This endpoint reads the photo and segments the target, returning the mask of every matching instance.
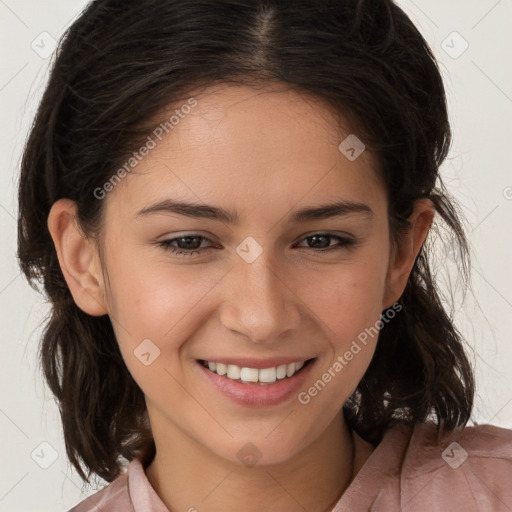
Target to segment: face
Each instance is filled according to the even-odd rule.
[[[102,243],[107,307],[126,366],[145,395],[153,432],[183,438],[233,462],[240,459],[240,450],[249,442],[258,449],[263,464],[285,461],[315,441],[332,423],[369,366],[376,345],[376,327],[382,312],[397,299],[389,289],[390,245],[386,193],[367,151],[351,162],[337,147],[351,132],[341,133],[326,107],[291,92],[277,89],[263,92],[240,86],[223,86],[194,97],[198,103],[161,139],[126,177],[106,195]],[[321,205],[344,204],[343,208],[322,211]],[[179,208],[171,204],[179,201],[200,206]]]

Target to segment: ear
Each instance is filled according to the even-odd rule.
[[[386,285],[383,300],[382,309],[389,308],[400,298],[404,291],[411,271],[414,265],[417,256],[427,236],[435,215],[435,208],[429,199],[423,198],[416,201],[414,207],[413,212],[408,219],[411,225],[409,229],[405,232],[391,249],[390,258],[386,280]]]
[[[107,313],[103,282],[100,263],[96,245],[94,240],[86,237],[80,228],[76,216],[76,203],[69,199],[60,199],[53,204],[48,217],[47,224],[55,246],[60,267],[75,302],[81,310],[93,316],[101,316]]]

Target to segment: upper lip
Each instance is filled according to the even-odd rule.
[[[276,357],[264,359],[259,359],[244,357],[226,357],[228,358],[220,357],[207,358],[200,360],[202,361],[219,363],[227,365],[235,365],[240,367],[244,367],[258,369],[263,369],[270,368],[297,362],[305,362],[311,358],[306,358],[298,356],[296,357]]]

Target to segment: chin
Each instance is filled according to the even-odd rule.
[[[225,452],[219,453],[215,450],[217,455],[226,459],[230,462],[240,466],[249,468],[278,465],[287,462],[299,453],[303,447],[302,444],[291,442],[294,441],[287,436],[287,443],[285,446],[281,439],[271,441],[264,435],[260,437],[254,436],[248,436],[243,440],[232,440],[230,446]],[[230,453],[226,458],[226,451]]]

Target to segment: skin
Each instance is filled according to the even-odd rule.
[[[83,235],[75,220],[75,204],[67,199],[56,201],[47,220],[64,276],[78,307],[91,315],[110,315],[125,363],[144,394],[158,454],[146,470],[148,479],[170,511],[236,511],[329,511],[370,455],[373,447],[349,431],[340,410],[368,368],[377,341],[375,337],[305,406],[295,396],[278,405],[259,407],[239,405],[222,395],[199,376],[197,359],[218,360],[221,356],[248,356],[258,358],[288,355],[298,359],[318,358],[301,391],[308,390],[363,331],[375,325],[384,309],[393,305],[400,297],[435,214],[431,201],[418,200],[411,216],[411,229],[395,248],[390,242],[386,191],[375,170],[375,161],[368,150],[351,162],[337,148],[350,131],[340,132],[328,108],[313,99],[277,87],[259,92],[244,86],[222,85],[195,96],[199,104],[104,198],[105,216],[100,238],[103,260],[93,239]],[[239,225],[162,212],[136,217],[136,212],[167,197],[214,205],[239,213]],[[288,218],[299,208],[343,199],[365,203],[375,212],[370,219],[359,213],[289,225]],[[191,233],[207,237],[209,241],[194,240],[204,253],[177,256],[156,243]],[[235,250],[248,235],[254,238],[264,251],[249,265]],[[150,338],[161,354],[147,367],[133,353],[142,340]],[[315,241],[307,237],[325,232],[357,239],[355,245],[323,253],[318,249],[339,246],[335,237]],[[256,446],[261,456],[255,467],[245,466],[236,455],[248,442]]]

